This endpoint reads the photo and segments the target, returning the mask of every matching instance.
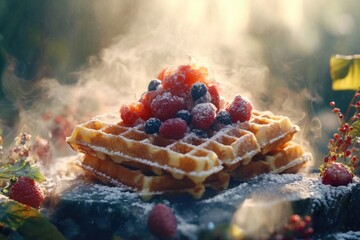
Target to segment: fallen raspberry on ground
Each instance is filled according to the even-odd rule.
[[[174,238],[176,234],[177,224],[176,218],[174,214],[171,209],[163,204],[158,204],[154,206],[154,207],[151,211],[148,217],[148,222],[147,222],[150,232],[155,236],[161,239],[172,239]]]

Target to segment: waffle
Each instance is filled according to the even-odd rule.
[[[103,160],[86,154],[78,164],[83,168],[104,183],[127,188],[127,189],[136,191],[143,196],[153,196],[151,195],[167,192],[187,192],[196,198],[200,198],[203,194],[205,190],[205,187],[210,187],[216,190],[222,190],[228,187],[230,176],[223,171],[221,171],[208,177],[203,183],[197,184],[186,178],[179,180],[175,179],[168,174],[160,175],[155,175],[151,172],[145,171],[140,169],[132,168],[116,163],[110,159]]]
[[[246,166],[239,166],[238,168],[231,172],[231,176],[236,179],[241,181],[245,181],[251,178],[261,174],[268,173],[296,173],[308,163],[310,162],[312,158],[310,153],[305,152],[301,145],[291,142],[290,142],[281,147],[265,155],[259,155]]]
[[[261,112],[253,110],[251,120],[240,124],[240,127],[254,133],[258,143],[261,148],[261,154],[266,154],[283,145],[293,139],[294,134],[300,130],[298,126],[292,124],[288,117],[276,115],[268,111]]]
[[[216,132],[209,138],[200,138],[193,134],[189,134],[182,139],[178,140],[165,139],[157,135],[149,135],[144,132],[141,125],[134,127],[126,127],[117,119],[112,114],[110,122],[103,116],[95,118],[83,124],[76,126],[72,134],[67,141],[74,150],[96,157],[103,160],[110,159],[115,162],[132,167],[136,167],[143,170],[150,170],[158,175],[162,175],[164,171],[168,173],[175,179],[183,179],[186,177],[196,184],[202,183],[210,176],[224,169],[230,171],[242,164],[247,164],[256,154],[260,152],[260,147],[254,134],[246,130],[240,128],[237,124],[226,126],[220,131]]]

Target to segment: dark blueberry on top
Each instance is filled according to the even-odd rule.
[[[181,110],[176,113],[176,117],[179,118],[183,119],[187,124],[190,124],[191,122],[191,115],[189,111],[185,110]]]
[[[208,91],[206,85],[204,83],[200,82],[195,82],[191,87],[190,92],[193,100],[195,101],[200,98],[206,95],[207,91]]]
[[[225,110],[221,110],[217,115],[215,119],[219,122],[225,125],[228,125],[232,123],[230,114],[226,111]]]
[[[152,118],[148,119],[145,123],[145,131],[147,134],[151,134],[158,133],[159,131],[159,129],[162,123],[159,119],[155,118]]]
[[[161,81],[157,79],[153,79],[155,80],[151,80],[148,86],[148,91],[155,91],[157,88],[161,83]]]

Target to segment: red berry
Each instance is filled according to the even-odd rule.
[[[346,185],[352,182],[353,177],[353,173],[343,164],[334,162],[327,166],[324,171],[322,177],[322,183],[325,184],[333,186],[337,186]]]
[[[200,103],[202,104],[198,104],[191,110],[192,123],[195,129],[196,128],[202,130],[207,130],[212,124],[215,119],[216,115],[216,107],[211,103]]]
[[[171,118],[162,123],[159,130],[159,134],[164,137],[167,138],[176,139],[180,139],[185,136],[185,135],[187,131],[187,123],[183,119],[177,118]]]
[[[160,95],[164,93],[164,89],[161,87],[154,91],[149,91],[143,94],[140,100],[143,106],[142,116],[141,116],[145,121],[152,117],[151,106],[152,101],[159,95]]]
[[[154,207],[150,212],[148,218],[147,224],[150,231],[153,235],[161,239],[172,239],[176,236],[177,222],[176,217],[170,208],[162,204],[158,204],[154,206]]]
[[[217,85],[216,84],[212,84],[208,86],[208,91],[211,97],[211,102],[217,109],[217,113],[220,109],[220,96]]]
[[[124,124],[127,126],[134,126],[137,121],[141,118],[141,112],[143,111],[143,107],[145,107],[139,102],[135,102],[130,104],[124,105],[122,105],[120,109],[120,114]]]
[[[172,95],[179,96],[183,97],[187,95],[190,89],[186,84],[185,81],[185,76],[182,74],[173,74],[163,79],[163,86],[165,90],[169,91]]]
[[[232,121],[232,122],[236,122],[238,121],[242,122],[247,121],[251,118],[251,115],[253,107],[251,103],[246,99],[239,95],[235,97],[235,98],[231,104],[227,106],[226,110],[230,113]]]
[[[175,117],[177,112],[183,109],[186,109],[186,104],[184,99],[177,96],[173,96],[170,92],[166,92],[161,95],[157,96],[152,102],[151,104],[151,108],[152,116],[161,120],[162,121]]]
[[[163,75],[163,85],[165,89],[170,91],[174,95],[180,96],[184,97],[184,96],[189,94],[190,89],[193,84],[197,82],[201,82],[205,84],[205,85],[209,85],[208,75],[208,70],[204,67],[200,67],[194,64],[188,65],[181,65],[171,70],[167,70]]]
[[[24,177],[20,177],[15,183],[11,185],[9,193],[9,198],[19,202],[30,206],[37,209],[41,206],[44,200],[44,194],[42,190],[39,185],[35,182],[35,180],[30,178]]]

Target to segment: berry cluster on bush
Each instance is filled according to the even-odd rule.
[[[288,220],[281,229],[271,235],[268,239],[271,240],[280,240],[301,239],[311,239],[312,236],[314,232],[313,228],[311,227],[312,221],[311,217],[310,216],[306,216],[302,217],[298,214],[294,214],[290,216]]]
[[[359,143],[360,117],[359,109],[360,107],[360,93],[356,91],[350,103],[345,116],[336,105],[334,101],[330,102],[330,106],[332,107],[332,112],[336,114],[339,122],[339,126],[338,130],[329,141],[328,148],[329,149],[328,154],[323,158],[324,164],[320,166],[321,177],[324,184],[335,186],[347,185],[352,182],[354,169],[358,165],[359,147]],[[349,118],[348,115],[352,115]]]
[[[131,127],[140,124],[144,124],[145,132],[149,134],[158,134],[165,138],[179,139],[183,137],[187,132],[192,131],[200,137],[207,137],[211,131],[217,130],[223,126],[236,122],[248,121],[251,117],[252,105],[248,100],[239,95],[223,110],[220,106],[220,97],[218,84],[210,78],[207,68],[193,64],[189,64],[171,68],[165,68],[158,74],[157,79],[151,80],[146,91],[139,101],[126,105],[121,106],[120,113],[123,123],[127,126]]]

